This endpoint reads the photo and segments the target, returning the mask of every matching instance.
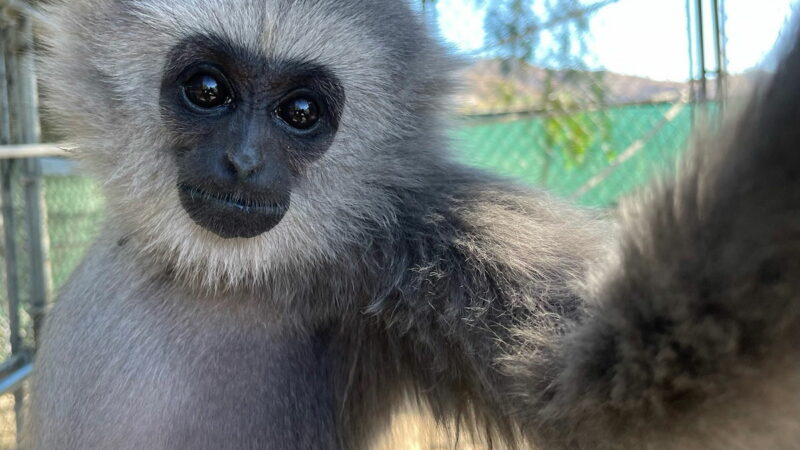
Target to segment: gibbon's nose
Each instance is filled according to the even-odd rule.
[[[262,166],[264,162],[263,152],[246,142],[242,145],[234,147],[227,152],[227,158],[230,163],[236,172],[238,178],[241,182],[245,180]]]

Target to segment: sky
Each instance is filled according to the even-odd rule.
[[[620,0],[598,12],[591,20],[590,47],[596,66],[618,73],[645,76],[653,79],[678,81],[688,79],[689,69],[686,6],[684,0]],[[734,73],[740,73],[759,64],[770,51],[791,13],[793,5],[797,5],[800,0],[725,0],[728,71]],[[484,43],[483,19],[484,11],[474,8],[475,0],[440,0],[437,8],[441,36],[460,52],[478,56]]]

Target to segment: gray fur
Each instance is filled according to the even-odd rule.
[[[453,162],[445,150],[443,113],[452,63],[405,4],[396,0],[63,0],[48,7],[52,27],[42,71],[50,105],[79,147],[84,164],[102,181],[112,213],[105,231],[61,296],[49,319],[38,360],[27,447],[39,449],[104,448],[368,448],[408,394],[427,406],[441,423],[458,423],[458,434],[481,436],[500,447],[537,445],[543,448],[794,448],[800,437],[800,378],[796,341],[800,338],[799,229],[800,50],[793,44],[775,76],[726,135],[698,146],[674,178],[625,204],[619,228],[594,214]],[[338,134],[329,151],[305,171],[288,214],[276,228],[256,238],[224,240],[195,225],[178,205],[167,123],[159,120],[159,78],[171,47],[185,37],[209,32],[262,56],[309,61],[326,67],[342,80],[347,99]]]

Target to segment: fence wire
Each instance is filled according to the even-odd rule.
[[[495,46],[481,53],[460,74],[464,89],[457,95],[458,119],[452,134],[459,159],[543,188],[587,206],[612,208],[620,197],[631,192],[674,163],[687,144],[699,106],[692,102],[690,83],[656,81],[589,68],[581,58],[584,41],[591,38],[591,30],[582,25],[588,15],[611,3],[639,1],[623,0],[594,3],[562,0],[563,14],[552,16],[511,16],[518,30],[503,37],[503,8],[497,10],[494,25]],[[0,359],[8,361],[0,367],[0,386],[30,361],[28,353],[34,351],[37,291],[51,302],[82,258],[102,222],[104,204],[96,183],[78,173],[69,162],[57,159],[3,159],[0,147],[0,163],[4,180],[0,229],[6,238],[0,241]],[[0,62],[14,70],[0,70],[0,118],[7,117],[6,125],[0,120],[0,146],[28,142],[24,134],[12,131],[24,122],[21,116],[29,113],[21,84],[26,79],[20,71],[31,48],[23,38],[30,25],[18,8],[10,9],[10,0],[0,0]],[[21,408],[27,394],[22,383],[0,393],[0,448],[15,448]],[[525,54],[526,48],[543,43],[542,33],[571,39],[566,56],[557,52],[531,57]],[[505,7],[520,1],[489,1]],[[39,190],[29,189],[34,181]],[[39,208],[37,219],[30,215]],[[38,239],[30,234],[39,230]]]

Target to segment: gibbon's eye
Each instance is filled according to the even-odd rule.
[[[320,109],[315,100],[309,97],[299,96],[285,101],[279,105],[275,112],[278,116],[282,120],[290,126],[299,130],[306,130],[311,128],[319,121],[320,115]]]
[[[187,100],[197,107],[204,109],[212,109],[229,104],[232,100],[231,90],[226,81],[219,76],[206,72],[199,72],[187,80],[183,85],[184,94]]]

